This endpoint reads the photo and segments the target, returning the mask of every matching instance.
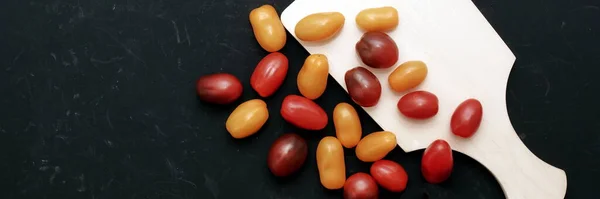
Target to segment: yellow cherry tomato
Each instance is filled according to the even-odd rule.
[[[385,7],[371,8],[363,10],[357,14],[356,18],[356,22],[359,28],[365,31],[387,31],[395,29],[397,27],[399,19],[397,10],[395,8],[388,6]]]
[[[309,99],[313,100],[319,98],[324,92],[326,88],[328,76],[329,68],[328,60],[326,56],[322,54],[312,54],[306,58],[304,64],[298,74],[297,79],[297,85],[299,90],[302,95]]]
[[[336,136],[344,147],[349,148],[353,148],[358,144],[361,139],[362,134],[362,130],[361,123],[356,110],[350,104],[342,102],[337,105],[334,109],[333,113],[333,117],[336,134]]]
[[[261,47],[265,50],[269,52],[273,52],[278,51],[283,48],[286,42],[286,32],[280,19],[274,7],[270,5],[264,5],[254,9],[250,12],[249,19],[256,39]]]
[[[343,187],[346,180],[345,164],[343,148],[339,140],[331,136],[327,136],[322,139],[319,143],[317,147],[316,154],[317,163],[319,174],[321,184],[326,188],[331,190],[335,189],[339,189]]]
[[[254,99],[245,102],[241,104],[231,113],[226,122],[226,128],[233,138],[239,139],[247,137],[256,133],[266,122],[269,116],[269,114],[266,103],[260,99]]]
[[[306,41],[319,41],[327,39],[331,37],[341,30],[343,26],[345,21],[345,17],[339,12],[323,12],[309,15],[305,17],[298,22],[295,27],[295,33],[297,37],[301,40]]]
[[[396,137],[393,133],[386,131],[381,131],[379,132],[375,132],[368,135],[363,138],[358,144],[355,149],[356,155],[361,161],[366,162],[373,162],[382,159],[390,152],[396,147],[397,143]]]
[[[399,66],[389,75],[388,80],[391,89],[397,92],[402,92],[413,88],[417,86],[423,82],[427,75],[428,71],[427,67],[425,63],[421,61],[409,61],[404,63]]]

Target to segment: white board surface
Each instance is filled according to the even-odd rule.
[[[404,93],[394,93],[387,84],[387,76],[395,67],[387,69],[373,69],[368,67],[380,80],[382,87],[382,96],[377,106],[364,109],[383,129],[395,133],[400,147],[407,152],[424,149],[435,139],[443,139],[449,142],[452,148],[473,158],[488,168],[497,179],[509,199],[551,199],[564,198],[567,184],[565,172],[548,164],[531,153],[517,136],[509,120],[505,101],[506,85],[515,57],[474,4],[468,0],[321,0],[297,0],[282,12],[281,18],[285,27],[301,44],[311,54],[324,54],[329,58],[330,74],[345,90],[344,75],[347,70],[357,66],[365,66],[356,55],[355,45],[363,33],[355,25],[355,15],[363,9],[384,6],[393,6],[399,11],[400,24],[395,30],[387,32],[397,43],[401,55],[397,65],[409,60],[422,60],[427,64],[429,71],[426,80],[414,90],[424,90],[436,94],[439,99],[439,112],[435,117],[422,121],[408,119],[400,114],[396,107],[397,102]],[[305,16],[314,13],[331,11],[341,12],[346,19],[343,29],[334,38],[324,42],[306,42],[298,40],[294,34],[295,24]],[[459,103],[469,98],[475,98],[482,102],[484,113],[482,123],[477,133],[469,139],[460,138],[452,134],[449,126],[452,113]]]

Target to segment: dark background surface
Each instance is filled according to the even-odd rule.
[[[245,86],[243,97],[237,102],[259,97],[249,86],[249,77],[256,63],[266,54],[254,40],[247,17],[250,10],[264,3],[272,3],[280,12],[293,0],[120,0],[5,0],[0,2],[0,95],[0,198],[235,198],[341,198],[341,191],[326,191],[318,181],[314,153],[320,137],[334,134],[332,123],[321,133],[300,131],[283,122],[279,114],[273,114],[264,128],[255,136],[242,140],[233,140],[224,128],[224,121],[236,105],[216,107],[199,102],[194,90],[194,83],[199,76],[216,72],[229,72],[239,77]],[[597,198],[598,186],[596,179],[600,178],[600,122],[598,100],[600,65],[600,2],[591,0],[476,0],[478,7],[517,56],[507,90],[507,102],[511,120],[520,137],[535,154],[549,163],[565,170],[568,176],[567,198]],[[504,198],[503,193],[494,178],[483,166],[463,155],[455,153],[455,170],[449,182],[438,185],[425,184],[419,172],[421,151],[407,154],[397,148],[387,157],[402,164],[409,174],[409,186],[403,194],[382,193],[382,198],[422,198],[426,192],[432,198]],[[284,132],[297,132],[307,139],[310,147],[308,160],[299,175],[285,179],[274,179],[266,167],[266,153],[272,142]],[[308,54],[294,39],[289,39],[283,51],[290,60],[290,77],[296,74]],[[318,102],[329,114],[337,103],[350,100],[339,85],[332,83]],[[298,93],[294,78],[288,78],[276,94],[266,100],[272,113],[277,113],[284,95]],[[346,157],[348,174],[368,171],[369,165],[356,159],[352,150],[347,150]],[[377,131],[379,127],[360,109],[365,132]]]

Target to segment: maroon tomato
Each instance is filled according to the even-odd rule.
[[[301,96],[295,95],[289,95],[284,98],[280,112],[284,120],[300,128],[310,130],[319,130],[324,129],[328,122],[328,117],[325,111],[317,104],[311,100]]]
[[[441,183],[442,182],[449,178],[453,168],[453,161],[452,150],[449,144],[444,140],[438,139],[431,143],[424,152],[421,164],[421,168],[422,174],[426,181],[433,184]]]
[[[233,102],[241,96],[243,89],[242,85],[238,78],[230,74],[226,73],[216,73],[214,74],[206,75],[199,78],[196,83],[196,89],[199,96],[200,100],[211,103],[218,104],[228,104]]]
[[[372,175],[376,182],[384,188],[392,192],[401,192],[405,190],[408,180],[408,176],[406,172],[403,167],[399,164],[395,162],[388,160],[378,160],[371,165],[370,171],[371,175]]]
[[[407,94],[400,98],[398,102],[397,106],[400,112],[407,117],[415,119],[426,119],[435,116],[438,112],[438,98],[432,93],[425,91],[415,91]]]
[[[359,105],[365,107],[370,107],[375,106],[378,102],[380,98],[381,94],[381,85],[377,77],[371,72],[365,68],[360,66],[349,70],[345,73],[345,81],[348,92],[352,99]]]
[[[451,118],[451,127],[452,133],[458,136],[466,138],[470,137],[476,132],[480,125],[482,118],[483,111],[481,103],[475,99],[468,99],[460,104],[455,110]]]
[[[272,95],[282,84],[286,76],[288,69],[288,61],[287,57],[283,54],[279,52],[273,52],[264,57],[257,65],[252,74],[250,81],[252,88],[262,97],[268,97]]]
[[[343,191],[344,193],[344,199],[377,199],[379,194],[378,191],[378,187],[374,179],[369,175],[365,173],[360,172],[352,175],[345,182]]]
[[[388,68],[394,65],[398,61],[399,53],[398,48],[394,40],[385,33],[381,32],[366,32],[356,44],[355,48],[357,52],[363,63],[370,67],[377,68]]]
[[[288,133],[289,134],[284,134],[274,141],[269,151],[268,156],[267,163],[270,170],[275,176],[282,177],[288,176],[292,174],[300,169],[304,163],[306,159],[308,151],[307,143],[303,138],[296,134]]]

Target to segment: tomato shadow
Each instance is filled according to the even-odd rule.
[[[198,109],[202,111],[211,112],[220,112],[231,111],[237,107],[242,101],[241,97],[238,99],[228,104],[215,104],[207,102],[201,100],[199,96],[196,95]]]
[[[310,140],[313,141],[319,141],[323,138],[327,136],[335,136],[335,130],[332,123],[331,118],[329,118],[329,120],[328,124],[324,129],[318,130],[308,130],[297,127],[290,124],[292,131],[296,133],[308,141]]]
[[[343,194],[343,188],[338,189],[334,190],[330,190],[322,186],[321,185],[322,192],[325,193],[326,197],[324,198],[342,198]]]

